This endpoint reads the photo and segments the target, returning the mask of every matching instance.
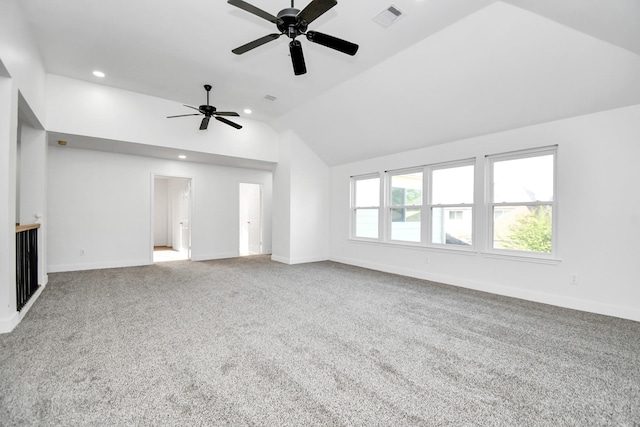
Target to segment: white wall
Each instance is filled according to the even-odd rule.
[[[331,219],[331,259],[345,263],[567,307],[632,319],[640,321],[640,264],[637,259],[640,234],[640,194],[636,188],[640,180],[640,169],[636,166],[640,155],[640,105],[543,124],[339,166],[332,168]],[[479,252],[470,254],[388,245],[360,243],[348,240],[350,176],[367,173],[474,157],[478,159],[478,177],[483,175],[484,155],[558,144],[557,196],[559,217],[557,242],[560,262],[556,264],[544,264],[491,257]],[[476,215],[484,218],[483,205],[481,201],[477,206]],[[578,276],[578,285],[569,284],[572,273]],[[485,239],[481,232],[476,238]]]
[[[272,259],[281,262],[292,264],[328,260],[329,213],[329,191],[330,175],[328,166],[292,131],[286,131],[281,134],[279,160],[274,176],[274,247]]]
[[[290,230],[291,217],[291,140],[282,134],[279,144],[279,161],[273,175],[273,223],[272,228],[273,234],[272,259],[280,262],[289,263],[291,256],[291,228]]]
[[[45,73],[44,66],[37,47],[29,31],[28,24],[25,18],[17,0],[1,0],[0,5],[0,59],[14,81],[15,86],[20,92],[40,121],[44,123],[45,101],[44,97],[45,89]]]
[[[47,118],[46,129],[51,132],[55,132],[175,148],[183,150],[217,154],[226,156],[272,162],[277,161],[278,149],[277,145],[278,135],[271,127],[262,122],[241,117],[233,119],[244,126],[240,131],[213,120],[206,132],[199,130],[200,121],[199,117],[187,117],[167,119],[169,115],[190,113],[183,105],[177,102],[54,75],[47,75]]]
[[[267,253],[271,251],[271,212],[272,176],[271,172],[166,160],[61,147],[50,147],[48,158],[49,164],[48,197],[49,218],[48,259],[50,272],[150,264],[152,260],[152,226],[151,222],[152,174],[192,178],[192,257],[193,261],[237,256],[239,248],[239,182],[255,182],[263,185],[265,212],[264,246]]]
[[[17,201],[20,205],[18,223],[23,224],[41,223],[38,233],[38,283],[43,286],[49,281],[46,274],[47,258],[46,245],[47,223],[46,189],[47,171],[47,140],[45,131],[28,126],[24,122],[19,130],[21,137],[18,177],[20,181],[18,188],[20,195]]]
[[[0,287],[0,333],[10,331],[19,323],[20,315],[16,310],[15,279],[15,228],[17,205],[16,207],[17,163],[18,117],[26,113],[29,120],[44,123],[44,95],[45,71],[38,50],[28,30],[28,25],[16,0],[1,0],[0,5],[0,201]],[[42,188],[32,187],[39,194],[45,194]],[[22,310],[22,315],[26,314],[27,308]]]
[[[16,309],[16,291],[15,287],[16,279],[16,250],[15,226],[16,218],[16,158],[17,140],[16,136],[17,130],[17,94],[13,87],[12,80],[8,78],[0,77],[0,194],[2,198],[0,205],[0,252],[3,256],[0,256],[0,332],[7,332],[12,330],[19,321]]]
[[[168,180],[160,178],[156,178],[154,188],[154,246],[168,246],[168,241]]]
[[[296,137],[291,146],[293,160],[291,170],[291,216],[289,225],[291,234],[291,262],[295,263],[327,260],[329,256],[329,233],[330,225],[329,221],[330,203],[329,191],[330,183],[330,169],[303,141]]]

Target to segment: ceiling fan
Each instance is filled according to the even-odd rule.
[[[217,120],[222,122],[237,129],[241,129],[242,126],[220,116],[230,116],[239,117],[239,114],[235,112],[223,112],[217,111],[216,107],[209,105],[209,93],[212,89],[212,85],[205,84],[204,87],[207,93],[207,104],[196,107],[184,104],[184,106],[198,111],[198,113],[168,116],[167,118],[204,115],[199,130],[206,130],[208,126],[210,118],[213,117]]]
[[[242,0],[228,0],[228,3],[275,24],[279,32],[267,35],[232,50],[235,54],[240,55],[248,51],[279,38],[283,34],[292,39],[289,44],[290,52],[295,75],[306,74],[306,67],[300,41],[296,40],[297,36],[304,35],[310,41],[352,56],[356,54],[359,45],[329,35],[314,31],[307,31],[308,25],[337,4],[337,0],[313,0],[301,11],[294,7],[294,0],[291,0],[291,7],[281,10],[276,17]]]

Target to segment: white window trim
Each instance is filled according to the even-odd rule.
[[[555,265],[559,264],[558,217],[559,210],[557,172],[559,150],[557,145],[478,156],[473,158],[400,169],[374,172],[350,177],[350,202],[349,241],[356,243],[433,252],[438,252],[530,263],[538,263]],[[550,202],[517,202],[512,204],[520,206],[530,204],[552,205],[552,250],[551,254],[503,249],[493,249],[492,180],[493,169],[492,162],[497,161],[539,156],[551,153],[554,157],[553,173],[554,173],[553,185],[554,199]],[[472,164],[474,168],[474,204],[451,205],[451,207],[472,207],[473,216],[472,229],[472,245],[465,246],[431,243],[431,207],[450,207],[443,205],[430,205],[431,195],[431,170],[448,168]],[[421,242],[390,240],[390,204],[387,200],[390,195],[391,175],[415,172],[423,171],[423,199],[421,219]],[[378,178],[380,183],[379,206],[367,208],[378,209],[378,238],[355,237],[356,208],[355,203],[355,184],[356,180]]]
[[[425,167],[415,167],[404,169],[386,171],[384,177],[385,183],[385,193],[383,197],[384,227],[385,232],[383,241],[387,243],[414,246],[423,246],[424,230],[425,183]],[[391,205],[392,189],[392,176],[411,174],[413,173],[422,173],[422,204],[418,205]],[[415,208],[420,209],[421,214],[420,227],[420,241],[416,242],[412,241],[393,239],[391,238],[392,224],[392,219],[391,210],[395,208]]]
[[[425,208],[428,216],[429,222],[424,235],[424,241],[426,247],[458,251],[477,251],[476,238],[476,215],[477,211],[476,190],[476,177],[477,163],[476,158],[472,158],[434,164],[426,166],[424,177],[426,186],[428,183],[427,193],[424,199]],[[465,203],[455,204],[431,204],[433,190],[432,188],[433,184],[432,175],[433,171],[445,169],[448,169],[466,166],[473,166],[474,171],[473,178],[473,202],[470,204]],[[432,243],[432,211],[433,207],[440,208],[460,207],[464,208],[471,207],[472,217],[472,232],[471,234],[472,244],[468,246],[442,243]]]
[[[359,241],[378,243],[383,241],[382,226],[383,216],[382,211],[383,207],[382,203],[384,190],[383,175],[378,172],[374,172],[366,174],[353,176],[350,177],[350,210],[349,233],[349,239]],[[378,206],[356,206],[356,182],[360,180],[374,179],[379,178],[379,193]],[[377,210],[378,212],[378,238],[363,237],[355,235],[356,229],[357,210],[366,210],[364,209]]]
[[[485,257],[518,260],[530,260],[536,262],[545,262],[556,263],[560,261],[558,254],[558,212],[557,181],[558,145],[549,146],[490,155],[485,155],[485,193],[486,197],[485,204],[486,228],[487,232],[485,245],[486,249],[480,253]],[[552,210],[552,218],[551,253],[546,253],[494,248],[493,243],[494,232],[493,207],[498,206],[542,206],[551,204]],[[505,161],[544,156],[545,155],[553,155],[553,200],[547,201],[497,203],[493,202],[493,164],[497,161]]]
[[[401,241],[379,241],[360,239],[350,239],[350,242],[354,243],[377,246],[385,246],[391,248],[406,249],[434,253],[440,253],[457,254],[467,256],[478,256],[482,255],[481,253],[468,247],[458,248],[459,247],[452,248],[448,246],[441,245],[437,247],[431,246],[426,246],[422,244],[418,244],[413,242]],[[498,256],[494,257],[498,259]]]

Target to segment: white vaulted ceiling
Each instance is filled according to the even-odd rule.
[[[294,77],[285,37],[237,57],[230,50],[274,31],[274,25],[220,0],[186,0],[174,3],[145,0],[20,0],[49,73],[95,82],[192,105],[203,104],[205,82],[213,85],[212,104],[223,110],[253,109],[251,118],[267,122],[278,130],[292,129],[326,162],[332,165],[503,130],[640,103],[640,0],[399,0],[339,1],[338,5],[311,24],[310,28],[360,44],[358,54],[353,58],[302,39],[308,74]],[[405,14],[387,29],[379,25],[371,18],[392,4]],[[250,2],[273,15],[290,4],[289,0],[254,0]],[[100,82],[90,74],[96,68],[108,75]],[[309,1],[297,1],[296,6],[301,10]],[[274,102],[263,99],[266,94],[278,97]]]

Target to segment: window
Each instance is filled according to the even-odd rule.
[[[452,220],[462,220],[463,218],[463,212],[465,211],[459,210],[452,210],[450,211],[449,212],[449,219]]]
[[[390,234],[390,239],[395,240],[413,242],[421,242],[421,220],[423,197],[423,175],[422,171],[411,171],[413,172],[389,173],[389,178],[390,192],[389,190]]]
[[[435,250],[455,250],[461,252],[489,252],[498,257],[506,255],[540,259],[556,257],[557,202],[555,195],[557,146],[487,156],[481,169],[486,177],[476,180],[478,158],[408,168],[351,177],[351,238],[375,241],[383,244],[408,245]],[[476,195],[483,195],[482,200],[487,210],[475,211]]]
[[[454,165],[436,166],[430,168],[430,195],[431,229],[431,243],[437,244],[467,246],[472,245],[473,223],[474,181],[474,164],[463,164],[459,163]]]
[[[367,175],[369,176],[357,177],[352,178],[352,204],[353,216],[352,233],[353,237],[364,238],[379,239],[380,194],[380,178],[376,175]]]
[[[491,232],[491,248],[499,250],[521,251],[531,253],[554,254],[553,228],[555,181],[555,149],[510,155],[489,157],[490,173],[490,193],[489,213]]]

